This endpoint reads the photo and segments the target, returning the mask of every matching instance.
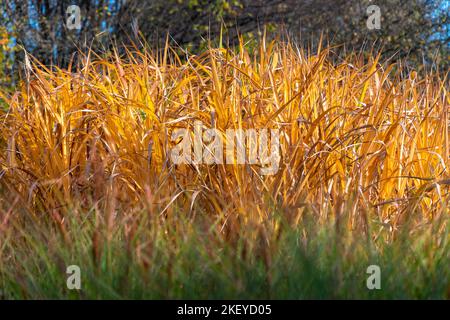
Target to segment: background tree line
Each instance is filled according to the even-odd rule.
[[[282,30],[303,45],[316,45],[322,33],[330,44],[344,44],[335,50],[370,50],[374,43],[383,46],[385,58],[395,54],[395,58],[408,57],[408,61],[417,67],[425,63],[448,71],[449,65],[450,37],[448,0],[387,0],[381,1],[359,0],[197,0],[60,0],[0,0],[0,77],[2,84],[14,83],[19,73],[24,49],[46,64],[65,66],[77,50],[84,50],[91,46],[98,50],[108,50],[112,45],[139,42],[139,35],[143,36],[149,45],[156,47],[165,41],[166,35],[170,33],[171,41],[194,52],[206,45],[208,39],[217,40],[222,32],[229,44],[237,43],[238,33],[248,40],[257,39],[265,27],[271,36]],[[81,30],[69,30],[66,25],[66,8],[74,3],[81,8]],[[366,26],[367,17],[366,9],[371,3],[381,7],[381,30],[369,30]]]

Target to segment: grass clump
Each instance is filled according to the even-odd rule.
[[[448,110],[449,104],[447,75],[429,73],[419,78],[415,72],[406,73],[401,67],[379,62],[379,54],[368,60],[354,54],[338,64],[330,61],[331,48],[320,48],[315,55],[287,43],[262,41],[258,50],[250,54],[243,43],[236,49],[212,48],[199,55],[178,56],[168,45],[162,52],[129,49],[103,58],[90,51],[76,68],[49,68],[27,57],[25,79],[14,95],[1,95],[9,107],[0,112],[1,179],[0,216],[0,273],[3,298],[449,298],[449,275],[448,196],[449,174]],[[280,129],[281,164],[276,174],[261,176],[256,165],[219,164],[177,165],[170,162],[171,134],[177,128],[193,129],[196,120],[225,134],[227,129]],[[73,293],[65,288],[65,266],[79,264],[84,275],[82,291]],[[370,291],[365,287],[366,267],[377,263],[383,271],[383,290]]]

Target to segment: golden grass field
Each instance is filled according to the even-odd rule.
[[[337,223],[343,234],[392,244],[405,228],[410,236],[428,233],[439,238],[429,248],[429,257],[444,242],[447,246],[442,257],[448,263],[448,194],[450,182],[449,166],[449,113],[448,74],[432,73],[420,74],[388,61],[380,61],[380,54],[374,53],[369,59],[355,53],[340,61],[330,59],[334,48],[321,46],[315,54],[289,43],[263,41],[252,53],[243,42],[237,49],[212,48],[199,55],[181,54],[168,45],[161,51],[130,49],[124,54],[97,55],[93,51],[82,57],[82,63],[67,70],[42,65],[31,57],[26,58],[24,78],[16,92],[2,95],[5,105],[0,114],[0,163],[1,169],[0,258],[5,274],[17,279],[5,265],[20,258],[14,256],[15,250],[31,256],[32,246],[25,245],[27,237],[19,239],[17,229],[27,230],[32,223],[69,245],[78,236],[71,229],[73,219],[82,230],[84,221],[90,221],[87,250],[94,261],[102,256],[102,248],[110,241],[121,241],[136,263],[144,268],[152,263],[148,238],[136,236],[148,223],[183,237],[194,224],[215,233],[226,243],[237,244],[244,235],[250,252],[263,257],[264,264],[270,265],[273,246],[266,245],[278,238],[285,224],[294,229],[303,227],[307,215],[316,227]],[[174,165],[167,156],[175,143],[170,138],[174,129],[183,128],[191,130],[198,119],[208,128],[213,127],[223,132],[228,128],[280,129],[280,159],[279,171],[273,175],[259,175],[257,165],[219,165],[195,164]],[[283,222],[274,218],[275,212],[282,216]],[[51,250],[50,237],[43,240]],[[450,288],[448,277],[442,286]]]

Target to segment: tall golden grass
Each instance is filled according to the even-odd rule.
[[[2,95],[9,108],[1,111],[0,140],[1,183],[36,220],[46,215],[62,224],[70,206],[101,206],[110,224],[120,215],[144,206],[151,215],[166,217],[181,214],[188,217],[199,215],[218,217],[222,222],[220,230],[230,233],[237,224],[268,222],[274,210],[280,210],[291,224],[299,223],[305,211],[312,212],[318,223],[339,217],[345,211],[350,217],[347,229],[365,228],[369,215],[394,232],[407,219],[419,225],[447,213],[449,174],[449,132],[448,111],[450,103],[447,75],[429,73],[423,77],[381,60],[376,53],[368,60],[355,53],[339,63],[329,59],[332,48],[322,47],[314,55],[289,43],[264,42],[251,54],[243,43],[236,49],[212,48],[199,55],[180,56],[168,45],[160,52],[129,49],[122,56],[115,52],[105,58],[90,52],[82,58],[83,64],[64,69],[46,67],[28,56],[25,65],[25,79],[13,96]],[[214,127],[223,132],[228,128],[275,128],[280,130],[281,152],[280,168],[275,175],[261,176],[256,165],[174,165],[168,158],[174,142],[169,139],[174,128],[193,128],[195,120],[201,120],[206,127]]]

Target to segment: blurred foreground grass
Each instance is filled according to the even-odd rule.
[[[189,221],[181,215],[170,220],[151,218],[142,212],[141,220],[134,230],[119,226],[110,234],[106,226],[95,220],[99,213],[94,210],[68,219],[66,238],[54,227],[30,223],[25,227],[11,228],[2,238],[0,273],[1,298],[12,299],[60,299],[164,299],[168,298],[195,299],[317,299],[341,298],[360,299],[450,299],[450,249],[448,221],[445,230],[441,229],[445,221],[420,227],[413,232],[406,230],[393,239],[388,241],[389,231],[372,221],[373,228],[381,230],[375,239],[356,233],[347,232],[342,228],[347,216],[326,225],[318,225],[311,214],[302,225],[291,229],[283,220],[282,214],[274,212],[273,221],[278,221],[282,227],[248,225],[237,231],[233,241],[226,241],[217,230],[213,220],[204,218]],[[81,290],[68,290],[66,286],[66,267],[73,264],[81,268]],[[366,286],[368,265],[378,265],[381,270],[381,290],[369,290]]]

